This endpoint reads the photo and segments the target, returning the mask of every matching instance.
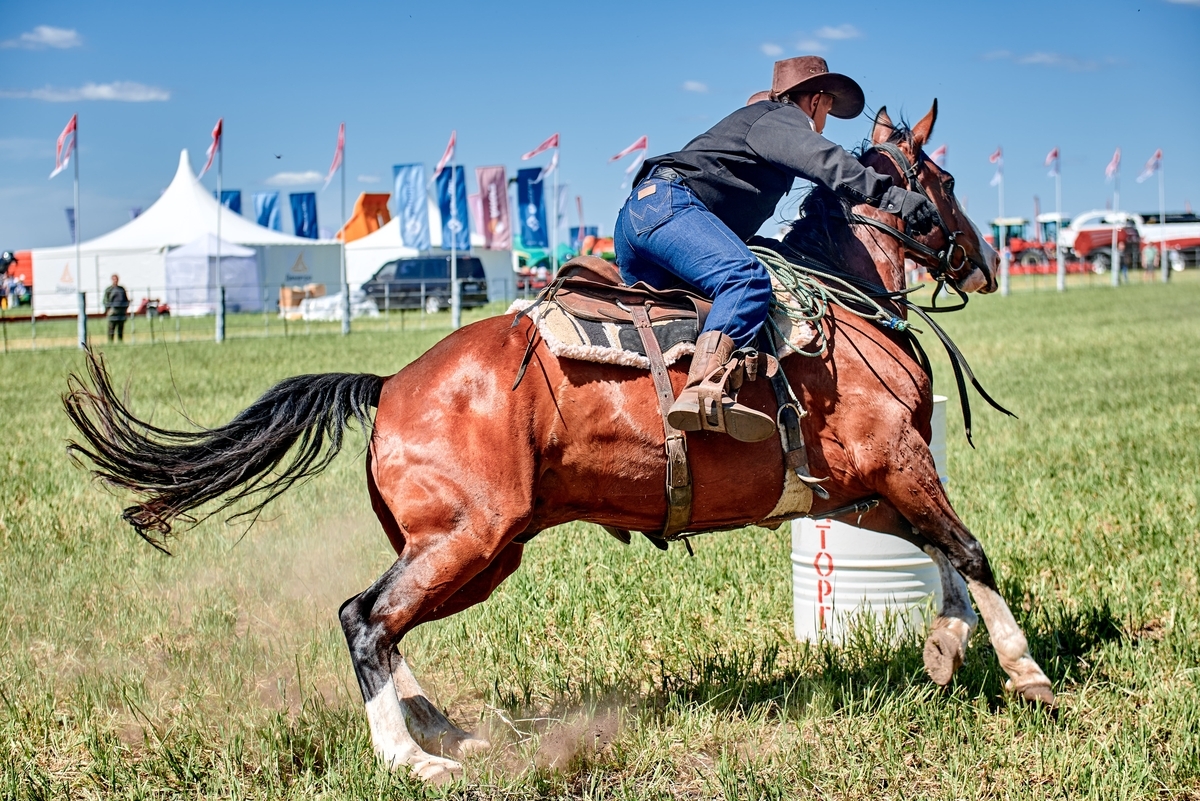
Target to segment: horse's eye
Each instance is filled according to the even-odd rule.
[[[944,186],[947,192],[953,194],[955,186],[955,181],[953,177],[949,177],[944,181]]]

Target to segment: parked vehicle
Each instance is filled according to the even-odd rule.
[[[450,255],[417,257],[391,261],[385,264],[361,288],[380,310],[423,309],[430,314],[451,306],[450,274]],[[461,308],[472,308],[485,305],[488,301],[487,285],[482,261],[474,256],[458,256],[457,261],[457,275],[461,282],[460,297]]]

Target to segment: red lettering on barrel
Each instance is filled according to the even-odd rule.
[[[819,575],[826,577],[832,575],[834,568],[833,556],[828,551],[821,551],[816,554],[813,565]]]

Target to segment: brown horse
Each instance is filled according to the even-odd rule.
[[[97,475],[140,496],[124,515],[147,540],[169,533],[172,521],[210,500],[220,499],[219,510],[247,497],[259,500],[249,515],[296,482],[318,473],[335,456],[351,416],[367,427],[369,406],[377,407],[368,450],[367,486],[371,503],[399,558],[374,584],[342,605],[339,615],[364,699],[375,751],[388,765],[407,765],[423,779],[444,779],[462,766],[426,750],[463,754],[488,745],[451,724],[427,699],[396,646],[412,628],[483,602],[519,566],[525,544],[540,531],[577,519],[625,530],[660,531],[666,514],[664,432],[652,378],[643,370],[557,358],[539,344],[520,387],[510,389],[526,349],[532,323],[509,315],[477,322],[448,336],[394,376],[331,374],[288,378],[222,428],[193,432],[166,431],[142,422],[121,404],[101,364],[91,361],[93,388],[76,379],[66,407],[86,442],[73,448],[95,462]],[[926,644],[926,666],[935,681],[945,685],[959,665],[976,618],[966,593],[969,585],[1014,694],[1053,704],[1050,682],[1028,652],[1026,640],[1001,596],[983,549],[952,510],[930,455],[931,381],[909,340],[837,308],[822,322],[830,344],[823,358],[785,357],[782,366],[808,413],[802,423],[812,474],[827,477],[828,499],[817,499],[784,468],[778,440],[747,444],[711,432],[686,435],[695,491],[690,531],[716,530],[826,513],[871,495],[883,499],[859,524],[913,541],[936,561],[944,578],[944,604]],[[895,126],[881,110],[864,163],[931,197],[944,223],[916,241],[897,233],[898,218],[865,206],[852,210],[883,227],[843,214],[827,193],[813,192],[786,243],[830,248],[848,274],[890,290],[903,289],[905,257],[941,270],[959,289],[994,291],[995,256],[954,200],[952,178],[921,154],[936,118],[936,104],[912,130]],[[769,413],[776,404],[765,380],[744,385],[741,401]],[[677,393],[686,378],[686,361],[669,371]]]

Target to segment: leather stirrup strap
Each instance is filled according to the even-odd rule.
[[[806,412],[800,408],[799,402],[781,365],[769,378],[777,401],[777,423],[782,430],[785,469],[793,470],[801,481],[816,495],[824,499],[828,499],[828,492],[819,484],[826,479],[817,479],[811,475],[807,455],[807,450],[800,423]],[[777,358],[777,353],[771,333],[765,329],[759,335],[760,341],[769,355]]]
[[[665,447],[667,459],[666,487],[667,507],[666,523],[660,537],[667,539],[685,530],[690,523],[693,491],[684,433],[670,425],[667,418],[675,397],[660,346],[651,326],[646,306],[637,305],[629,307],[632,319],[640,336],[650,364],[650,370],[658,399],[665,433]]]

